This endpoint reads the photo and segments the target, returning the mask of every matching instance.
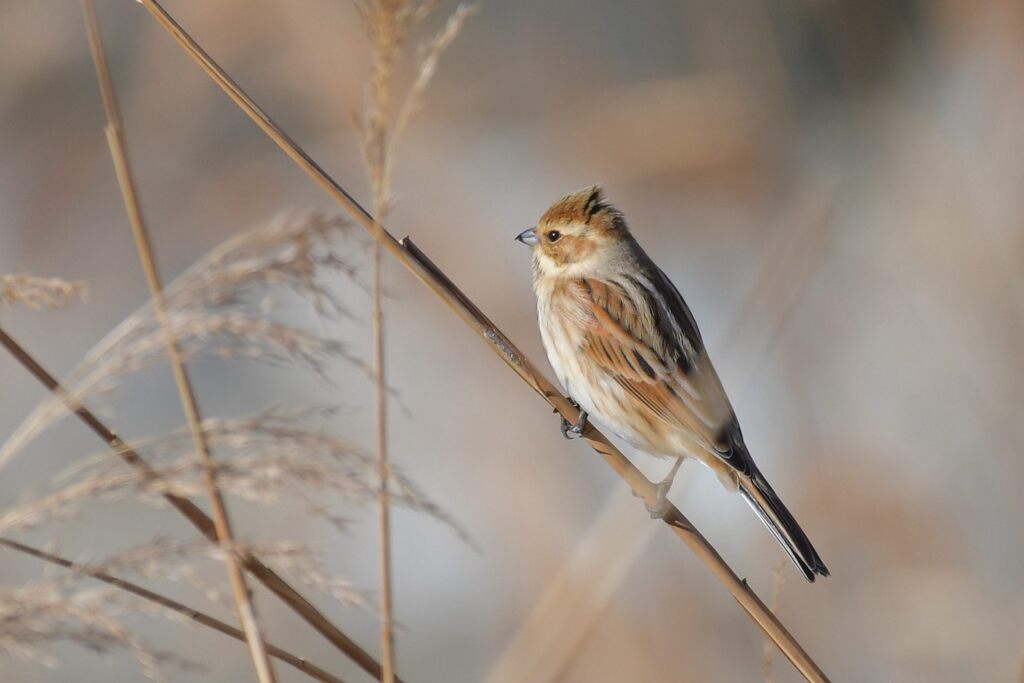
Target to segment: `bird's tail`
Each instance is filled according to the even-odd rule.
[[[808,581],[814,582],[816,575],[829,576],[829,572],[804,532],[761,473],[756,468],[750,477],[739,477],[740,493],[765,525],[773,534],[794,563],[803,573]]]

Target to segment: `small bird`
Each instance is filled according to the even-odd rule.
[[[534,287],[542,339],[549,361],[571,399],[582,409],[579,421],[573,425],[562,419],[562,432],[567,438],[582,435],[590,414],[634,447],[651,455],[676,459],[669,474],[658,486],[658,503],[649,509],[653,517],[663,516],[668,508],[666,496],[683,458],[694,457],[713,470],[726,488],[740,493],[808,580],[830,574],[809,540],[755,464],[746,447],[737,418],[705,348],[693,316],[677,289],[634,239],[621,212],[606,201],[598,185],[565,196],[550,207],[537,224],[515,238],[532,248]]]

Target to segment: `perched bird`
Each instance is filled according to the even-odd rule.
[[[583,434],[588,414],[595,417],[632,446],[651,455],[677,458],[669,475],[658,485],[659,503],[650,510],[653,516],[663,516],[668,506],[666,496],[679,465],[687,455],[711,468],[728,490],[738,490],[809,581],[830,574],[812,544],[757,467],[747,449],[736,416],[707,353],[692,314],[676,288],[634,239],[621,212],[605,201],[599,185],[568,195],[549,208],[537,225],[524,231],[515,238],[532,248],[534,283],[541,334],[550,363],[568,394],[583,411],[575,426],[563,421],[562,429],[565,436]]]

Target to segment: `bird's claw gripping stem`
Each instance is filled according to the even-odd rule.
[[[657,494],[656,502],[652,505],[648,505],[645,501],[645,506],[652,519],[664,519],[672,505],[667,496],[672,484],[672,480],[666,480],[656,484]]]
[[[562,416],[560,429],[563,436],[567,439],[574,439],[582,436],[587,424],[588,415],[585,411],[581,411],[578,419],[575,424],[571,423]]]
[[[560,417],[561,422],[560,426],[560,430],[564,438],[571,440],[582,436],[587,424],[588,416],[587,412],[581,409],[579,416],[575,424],[571,423],[565,417]],[[580,405],[570,398],[569,400],[573,406],[579,409]],[[555,412],[558,412],[556,408]]]
[[[668,513],[672,506],[667,497],[679,468],[684,458],[679,457],[673,465],[668,475],[660,482],[656,486],[657,495],[655,503],[652,505],[644,504],[652,519],[664,519]]]

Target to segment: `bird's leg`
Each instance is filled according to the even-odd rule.
[[[660,482],[656,485],[657,495],[656,502],[652,505],[645,505],[652,519],[661,519],[665,517],[671,504],[667,497],[670,490],[676,474],[684,458],[679,456],[667,476]]]
[[[588,415],[585,411],[581,410],[578,418],[575,424],[571,423],[562,416],[560,428],[563,437],[570,440],[582,436],[587,424]]]
[[[573,439],[582,436],[587,424],[588,416],[587,412],[582,410],[579,405],[573,399],[569,399],[573,406],[580,410],[579,416],[575,424],[571,423],[563,417],[560,417],[561,421],[560,429],[563,436],[567,439]]]

